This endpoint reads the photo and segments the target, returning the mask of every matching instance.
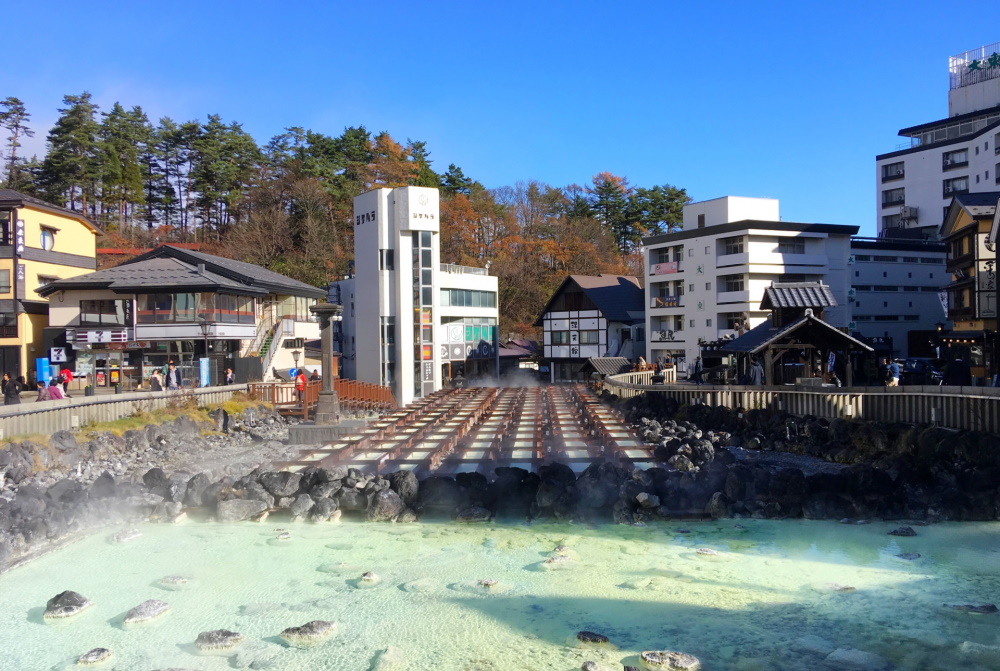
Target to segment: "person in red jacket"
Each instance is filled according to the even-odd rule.
[[[305,393],[307,379],[303,368],[298,370],[295,379],[295,386],[299,402],[304,402],[304,391]]]
[[[59,376],[62,382],[62,386],[65,397],[69,398],[68,389],[68,385],[73,379],[73,375],[72,371],[67,368],[63,368],[60,372]]]

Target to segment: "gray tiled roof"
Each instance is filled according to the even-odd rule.
[[[588,362],[593,369],[602,375],[615,375],[630,371],[632,367],[632,363],[626,357],[593,357],[588,359]]]
[[[803,308],[826,307],[834,307],[838,305],[829,287],[819,282],[799,282],[795,283],[774,283],[769,287],[765,289],[765,294],[760,306],[761,310],[795,307]]]
[[[563,292],[570,282],[577,284],[594,304],[607,320],[626,323],[641,323],[644,318],[644,292],[636,277],[607,274],[602,274],[598,276],[574,275],[568,276],[553,294],[541,312],[535,326],[541,326],[542,317],[549,311],[556,298]],[[642,314],[637,319],[633,319],[629,312]]]
[[[976,193],[965,193],[959,194],[954,197],[957,202],[973,216],[990,216],[994,214],[996,210],[997,204],[1000,199],[1000,192],[980,192]]]
[[[186,249],[177,248],[170,245],[162,245],[125,263],[134,264],[153,258],[172,257],[195,266],[203,262],[208,270],[232,280],[262,288],[271,293],[302,296],[317,298],[326,298],[328,291],[293,279],[257,265]]]
[[[139,264],[130,263],[74,277],[54,281],[39,290],[39,295],[46,296],[61,290],[74,289],[106,289],[120,293],[151,293],[161,290],[168,292],[173,290],[204,291],[250,295],[266,295],[265,289],[248,285],[212,272],[206,268],[202,273],[197,266],[185,263],[179,259],[166,257],[147,260]]]
[[[787,336],[810,321],[817,326],[827,329],[838,337],[860,349],[874,351],[871,347],[837,329],[824,321],[813,316],[803,316],[803,317],[781,328],[773,328],[770,316],[766,321],[722,347],[720,351],[739,353],[758,353],[764,350],[766,346]]]

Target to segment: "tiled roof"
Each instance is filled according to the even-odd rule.
[[[632,363],[626,357],[593,357],[587,360],[593,369],[602,375],[615,375],[630,371],[632,367]]]
[[[638,279],[633,276],[624,276],[609,274],[602,274],[598,276],[574,275],[568,276],[553,294],[542,311],[536,326],[541,326],[541,316],[550,311],[550,307],[557,297],[563,292],[570,282],[577,284],[597,307],[607,320],[626,323],[643,321],[644,317],[635,320],[630,317],[629,312],[644,313],[644,293]]]
[[[997,204],[1000,199],[1000,192],[980,192],[978,193],[963,193],[955,196],[955,200],[974,217],[983,216],[991,216],[995,214]]]
[[[773,328],[770,316],[765,322],[720,348],[722,351],[738,353],[758,353],[764,350],[770,344],[786,337],[809,322],[817,326],[828,330],[838,338],[850,343],[860,349],[874,351],[871,347],[851,336],[845,334],[824,321],[813,316],[807,315],[781,328]]]
[[[804,308],[827,307],[834,307],[838,305],[829,287],[821,282],[797,282],[795,283],[774,283],[769,287],[765,289],[765,294],[761,303],[760,310],[795,307]]]
[[[200,272],[197,266],[186,263],[177,258],[152,258],[140,263],[129,263],[83,275],[54,281],[39,289],[38,293],[44,297],[61,290],[74,289],[105,289],[121,293],[152,293],[161,289],[165,292],[175,290],[198,291],[210,291],[249,295],[266,295],[267,290],[236,281],[208,270]]]
[[[327,291],[290,278],[257,265],[238,261],[187,249],[183,249],[170,245],[162,245],[121,265],[124,266],[142,263],[149,259],[168,257],[176,258],[194,267],[202,263],[212,272],[243,284],[247,284],[262,289],[267,293],[271,293],[319,298],[326,298]]]

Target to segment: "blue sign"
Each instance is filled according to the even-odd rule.
[[[210,370],[209,366],[210,358],[201,358],[199,361],[200,382],[199,386],[206,387],[210,385]]]
[[[42,381],[48,383],[50,376],[50,362],[48,358],[36,358],[36,368],[35,373],[36,377],[36,381]]]

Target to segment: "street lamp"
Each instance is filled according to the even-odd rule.
[[[301,352],[298,350],[293,350],[291,354],[293,358],[294,366],[297,370],[298,366],[298,363]]]
[[[204,358],[208,359],[209,355],[208,337],[212,324],[206,319],[203,318],[199,320],[199,326],[203,335],[204,349]],[[210,379],[205,382],[207,387],[210,383]]]

